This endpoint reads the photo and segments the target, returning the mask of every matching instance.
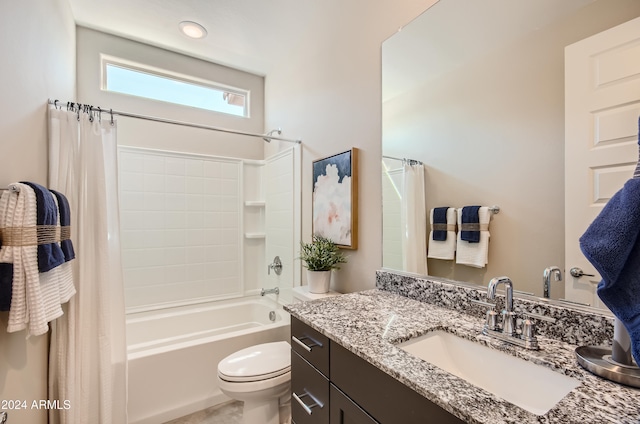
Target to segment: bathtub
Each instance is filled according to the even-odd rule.
[[[130,424],[159,424],[224,402],[230,399],[222,394],[217,385],[217,365],[220,360],[239,349],[260,343],[289,340],[290,320],[288,313],[269,298],[253,297],[239,300],[230,300],[127,315],[128,375],[128,416]],[[275,321],[271,321],[269,314],[275,310]]]

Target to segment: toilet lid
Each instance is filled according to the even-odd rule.
[[[228,356],[218,363],[218,374],[223,380],[230,381],[257,381],[272,378],[283,374],[290,371],[290,345],[286,342],[282,341],[255,345],[238,351]]]

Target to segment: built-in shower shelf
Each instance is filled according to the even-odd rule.
[[[266,234],[264,233],[253,232],[249,233],[245,233],[245,238],[250,239],[262,239],[266,238]]]
[[[264,200],[258,200],[256,201],[245,201],[244,204],[247,207],[265,207],[266,203]]]

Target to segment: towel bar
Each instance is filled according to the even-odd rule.
[[[13,185],[9,185],[7,189],[0,189],[0,191],[6,191],[8,190],[14,192],[20,192],[20,187],[12,184]],[[0,423],[1,424],[2,424],[1,420]]]

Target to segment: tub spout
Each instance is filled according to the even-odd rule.
[[[261,296],[265,296],[267,294],[274,294],[278,295],[279,293],[279,288],[277,287],[270,289],[261,288]]]

